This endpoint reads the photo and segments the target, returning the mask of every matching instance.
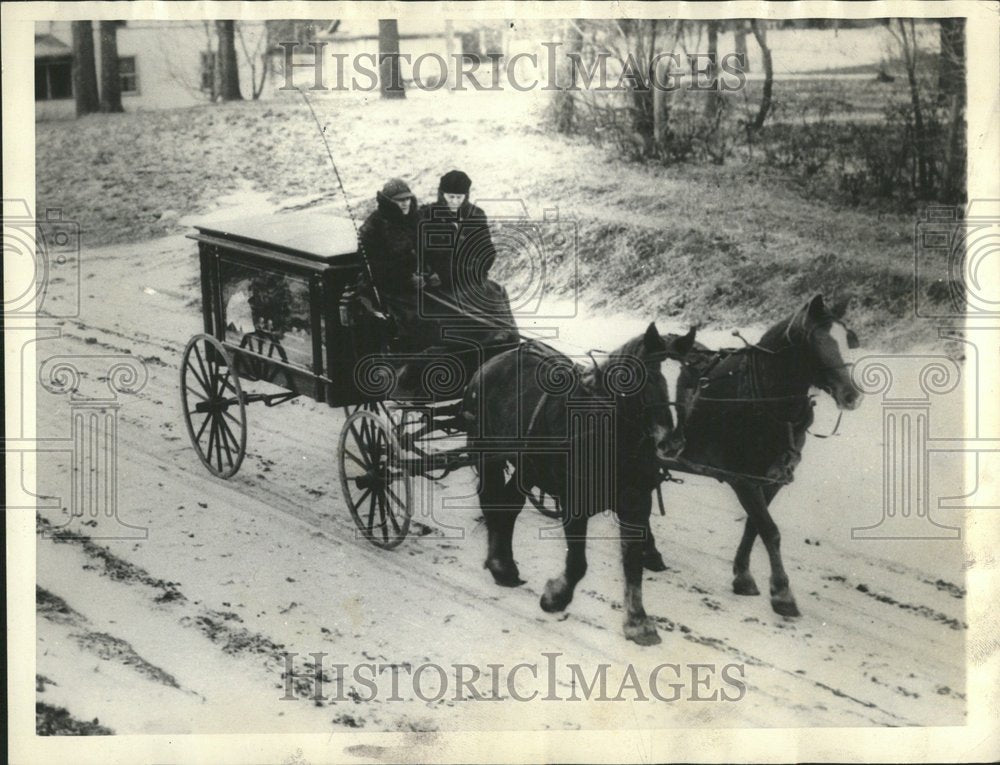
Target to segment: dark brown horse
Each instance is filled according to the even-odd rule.
[[[659,368],[666,357],[681,359],[694,344],[694,333],[666,342],[651,323],[646,331],[611,354],[605,363],[579,368],[556,350],[533,341],[485,362],[467,387],[463,405],[471,449],[481,454],[479,497],[488,532],[488,550],[485,565],[500,586],[516,586],[522,584],[512,550],[512,535],[528,489],[539,488],[559,501],[567,547],[564,573],[548,581],[541,599],[541,609],[550,612],[566,609],[587,567],[585,551],[588,517],[611,507],[619,523],[625,583],[625,635],[641,645],[660,642],[654,625],[644,611],[642,601],[643,552],[651,507],[651,493],[660,481],[660,461],[667,455],[673,424],[666,381]],[[514,469],[508,478],[507,465]]]
[[[836,339],[829,334],[834,322],[842,323],[843,306],[827,309],[821,295],[816,295],[807,304],[768,330],[758,343],[732,351],[714,352],[700,346],[689,354],[677,381],[678,423],[675,439],[684,443],[678,454],[680,461],[710,468],[732,487],[747,514],[743,536],[735,556],[733,590],[740,595],[760,594],[748,566],[755,538],[760,534],[769,556],[771,569],[770,590],[772,608],[786,617],[799,614],[780,555],[780,533],[770,514],[769,505],[782,486],[790,481],[814,417],[810,389],[816,387],[832,396],[840,410],[854,410],[861,404],[861,394],[853,383]],[[650,533],[644,559],[648,568],[662,568],[662,561]],[[853,348],[858,343],[850,331],[847,344]]]

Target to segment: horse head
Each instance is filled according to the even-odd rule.
[[[850,365],[843,360],[839,343],[831,333],[834,323],[843,326],[846,331],[846,342],[849,348],[859,347],[856,335],[844,325],[842,318],[846,308],[846,300],[829,308],[825,304],[822,295],[818,294],[790,318],[785,334],[790,341],[804,350],[810,384],[827,392],[835,401],[840,410],[853,410],[860,406],[862,393],[855,385],[849,372]]]
[[[682,360],[694,345],[695,332],[693,328],[684,336],[668,335],[666,339],[658,332],[655,323],[650,323],[644,334],[633,339],[611,354],[608,361],[600,370],[600,380],[603,388],[615,397],[624,438],[636,438],[641,443],[649,442],[653,445],[658,459],[667,459],[672,448],[670,439],[674,426],[667,382],[661,370],[661,364],[667,358]]]

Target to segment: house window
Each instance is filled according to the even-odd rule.
[[[479,32],[465,32],[461,33],[461,51],[467,60],[482,61],[483,53],[480,43],[480,39]]]
[[[72,79],[72,64],[71,59],[55,59],[57,60],[35,61],[35,101],[46,100],[69,99],[73,98]]]
[[[120,82],[120,89],[123,94],[130,93],[138,93],[138,85],[136,65],[136,60],[134,56],[119,57],[118,66]]]
[[[210,50],[200,52],[200,89],[210,93],[214,93],[214,82],[215,52]]]

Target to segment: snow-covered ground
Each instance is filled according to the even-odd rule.
[[[766,597],[739,597],[730,592],[730,565],[742,528],[742,511],[728,487],[693,475],[665,487],[666,516],[653,515],[653,527],[669,569],[645,576],[645,604],[661,631],[662,645],[643,649],[623,639],[621,569],[614,526],[606,516],[592,522],[588,572],[566,614],[544,614],[537,605],[545,580],[561,571],[563,543],[542,533],[552,522],[526,508],[518,523],[514,550],[525,585],[501,590],[482,567],[486,542],[469,469],[440,482],[418,481],[414,528],[402,546],[386,553],[359,539],[339,492],[335,452],[343,413],[302,398],[275,409],[249,408],[249,454],[238,476],[223,482],[205,473],[187,440],[178,399],[178,363],[187,338],[201,330],[201,317],[191,300],[198,269],[194,242],[173,237],[88,250],[82,256],[83,305],[78,319],[59,321],[59,336],[37,343],[38,360],[68,354],[84,373],[81,393],[99,389],[109,355],[126,354],[143,361],[149,380],[137,394],[120,396],[117,414],[117,518],[68,516],[74,478],[65,452],[39,455],[39,493],[62,501],[39,514],[37,654],[38,700],[120,733],[319,732],[353,728],[396,731],[769,726],[961,725],[965,718],[965,561],[960,540],[852,540],[851,528],[876,524],[882,509],[882,410],[874,399],[843,418],[838,438],[809,439],[795,481],[777,497],[772,509],[782,532],[784,557],[803,616],[791,620],[772,613]],[[439,700],[424,701],[405,688],[394,700],[384,673],[376,699],[349,673],[360,665],[472,664],[486,673],[488,664],[545,666],[549,652],[560,653],[556,689],[562,703],[544,698],[548,686],[525,670],[512,683],[513,692],[542,691],[523,703],[501,682],[501,701],[455,700],[454,686]],[[644,681],[659,664],[679,665],[682,691],[677,701],[571,702],[570,663],[579,663],[588,679],[606,662],[612,698],[630,665]],[[656,319],[662,331],[686,330],[654,315],[611,316],[582,307],[577,316],[556,323],[568,347],[610,347]],[[288,698],[284,652],[295,653],[294,671],[303,674],[317,652],[333,676],[335,663],[349,666],[341,700],[314,701],[309,682],[295,682]],[[737,701],[693,701],[692,663],[713,666],[704,694],[737,689],[719,680],[722,667],[737,664],[747,688]],[[38,387],[38,436],[67,437],[72,401]],[[224,200],[219,217],[271,213],[275,206],[246,194]],[[963,494],[954,464],[935,464],[935,491]],[[934,426],[961,420],[958,392],[935,403]],[[837,411],[825,396],[817,406],[817,432],[832,430]],[[751,566],[763,589],[767,581],[767,558],[759,544]],[[734,344],[727,330],[701,335],[706,344]],[[937,512],[937,522],[961,525],[961,512]],[[52,538],[58,526],[93,539]],[[436,674],[429,672],[424,695],[435,696]],[[137,539],[119,521],[149,532]],[[763,328],[745,327],[751,339]]]

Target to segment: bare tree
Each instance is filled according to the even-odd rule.
[[[741,67],[742,71],[747,71],[751,68],[747,44],[747,35],[746,22],[742,20],[735,20],[734,39],[735,52],[742,62]]]
[[[650,73],[654,85],[653,98],[653,130],[654,144],[661,153],[667,141],[670,112],[670,102],[668,93],[663,85],[669,77],[673,62],[669,59],[660,59]],[[679,39],[683,32],[683,20],[678,19],[673,22],[674,26],[673,43],[667,48],[667,52],[673,52],[676,48]]]
[[[563,41],[565,49],[562,53],[563,75],[560,79],[561,90],[555,94],[554,113],[557,132],[570,133],[573,129],[575,105],[575,94],[571,89],[575,88],[577,83],[576,68],[571,57],[580,53],[582,42],[581,19],[566,21],[563,31]]]
[[[216,21],[216,31],[218,39],[218,50],[216,58],[216,68],[218,85],[217,90],[219,97],[222,101],[231,101],[242,100],[242,95],[240,91],[238,63],[235,46],[235,22],[231,20]]]
[[[917,75],[917,58],[918,54],[915,23],[913,19],[897,18],[897,28],[887,27],[899,45],[907,75],[910,93],[914,133],[914,146],[917,164],[917,190],[920,197],[925,198],[929,195],[931,182],[927,135],[924,116],[924,110]]]
[[[116,113],[124,111],[121,98],[121,86],[118,62],[117,31],[121,21],[99,21],[100,37],[101,79],[100,110],[105,113]]]
[[[704,116],[707,121],[715,119],[722,105],[722,101],[716,80],[718,76],[718,36],[720,25],[718,20],[706,21],[708,48],[708,67],[706,72],[707,78],[713,84],[713,88],[707,95],[704,106]]]
[[[396,19],[380,19],[378,45],[381,98],[405,98],[405,91],[401,77],[399,53],[400,51],[398,25]]]
[[[241,49],[250,69],[251,85],[251,95],[253,100],[258,100],[264,88],[271,69],[271,60],[267,53],[261,51],[267,35],[261,34],[256,36],[256,43],[252,51],[247,44],[243,30],[243,24],[238,24],[236,28],[236,33],[240,43]],[[257,78],[258,64],[260,69],[260,79]]]
[[[964,99],[965,93],[965,18],[943,18],[939,20],[940,28],[939,36],[940,44],[940,54],[938,66],[938,80],[939,98],[943,100],[952,95],[958,95]]]
[[[92,21],[73,21],[71,25],[72,35],[72,51],[73,55],[72,70],[73,88],[77,117],[99,111],[99,105]]]
[[[761,22],[756,19],[750,19],[751,30],[761,50],[765,77],[761,101],[756,117],[750,127],[752,131],[761,130],[772,105],[773,77],[773,66],[771,52],[766,39],[766,30]]]
[[[965,18],[941,18],[940,23],[940,47],[938,75],[938,103],[944,107],[947,115],[947,121],[941,177],[941,195],[944,200],[954,202],[965,201],[965,153],[966,149],[964,116],[966,101]]]

